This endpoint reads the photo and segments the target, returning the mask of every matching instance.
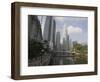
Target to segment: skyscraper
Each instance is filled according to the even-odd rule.
[[[67,28],[66,27],[65,33],[66,45],[66,51],[70,50],[69,49],[69,37]]]
[[[51,30],[50,37],[50,45],[53,50],[55,46],[55,35],[56,31],[55,33],[56,29],[56,23],[54,19],[52,17],[51,25],[51,29],[50,32]]]
[[[60,50],[61,46],[60,41],[60,32],[57,32],[56,35],[56,50]]]
[[[73,43],[71,39],[69,41],[69,49],[71,50],[73,47]]]
[[[62,48],[64,52],[66,49],[66,39],[64,37],[63,39]]]
[[[45,40],[50,41],[50,37],[51,31],[50,32],[51,28],[51,21],[52,17],[51,16],[47,16],[46,19],[44,27],[43,36],[43,40]]]
[[[44,28],[43,37],[44,40],[48,41],[49,45],[51,49],[54,49],[55,43],[55,35],[56,27],[56,23],[54,19],[52,18],[54,17],[48,16],[47,15]]]

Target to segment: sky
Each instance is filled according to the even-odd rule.
[[[71,40],[74,41],[76,41],[80,43],[84,43],[87,44],[88,38],[88,18],[86,17],[71,17],[65,16],[67,17],[54,17],[54,18],[56,21],[56,26],[57,30],[55,31],[60,31],[61,33],[62,39],[65,35],[65,30],[67,29],[69,35]]]
[[[88,38],[88,18],[86,17],[76,17],[62,16],[61,17],[59,16],[60,17],[54,16],[53,17],[53,18],[56,22],[56,32],[58,32],[59,31],[61,35],[61,43],[62,41],[65,36],[65,30],[67,29],[69,36],[72,41],[77,41],[78,43],[87,44]],[[44,25],[45,20],[46,16],[40,16],[37,18],[41,19],[41,17],[43,22],[41,23]],[[43,27],[45,26],[42,26],[42,30],[43,32]]]

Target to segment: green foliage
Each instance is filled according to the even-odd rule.
[[[87,64],[87,58],[78,58],[75,62],[75,64]]]
[[[77,52],[83,54],[87,53],[87,45],[77,44],[79,43],[75,44],[73,48],[74,48],[75,52]]]
[[[68,59],[63,59],[63,63],[66,65],[74,63],[71,61],[73,60]]]
[[[44,43],[33,40],[32,40],[28,42],[28,55],[29,59],[31,59],[35,57],[42,56],[44,53],[49,51],[49,49],[47,45],[45,46],[47,47],[43,46],[47,43],[45,41]]]
[[[87,62],[87,52],[88,48],[87,50],[87,45],[84,45],[77,43],[73,46],[73,50],[77,53],[79,54],[74,56],[76,56],[75,59],[75,63],[78,64],[86,64]]]

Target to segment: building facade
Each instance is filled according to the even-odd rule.
[[[42,39],[42,32],[40,22],[37,17],[38,16],[30,15],[28,17],[28,40],[32,40],[41,41]]]
[[[57,32],[56,35],[56,50],[59,51],[61,50],[61,46],[60,39],[61,39],[60,32]]]
[[[50,47],[53,51],[55,44],[55,37],[56,27],[56,23],[54,19],[52,18],[54,17],[48,16],[47,15],[44,27],[43,36],[43,40],[49,41],[48,42]]]

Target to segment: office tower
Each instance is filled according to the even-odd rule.
[[[60,42],[60,32],[57,32],[56,35],[56,50],[60,50],[61,47]]]
[[[70,50],[69,49],[69,39],[68,30],[66,28],[65,32],[65,36],[66,42],[66,51]]]
[[[53,50],[55,47],[55,39],[56,27],[56,23],[54,19],[52,17],[51,27],[50,40],[50,45]]]
[[[71,39],[69,41],[69,48],[71,51],[73,47],[73,43]]]
[[[44,27],[43,38],[43,40],[50,41],[51,28],[51,21],[52,17],[51,16],[47,16],[46,19]]]
[[[55,35],[56,27],[56,23],[54,19],[52,18],[54,17],[48,16],[47,15],[44,27],[43,36],[43,40],[44,40],[48,41],[50,48],[53,49],[55,44]]]
[[[66,49],[66,39],[64,37],[63,39],[62,48],[64,52]]]

